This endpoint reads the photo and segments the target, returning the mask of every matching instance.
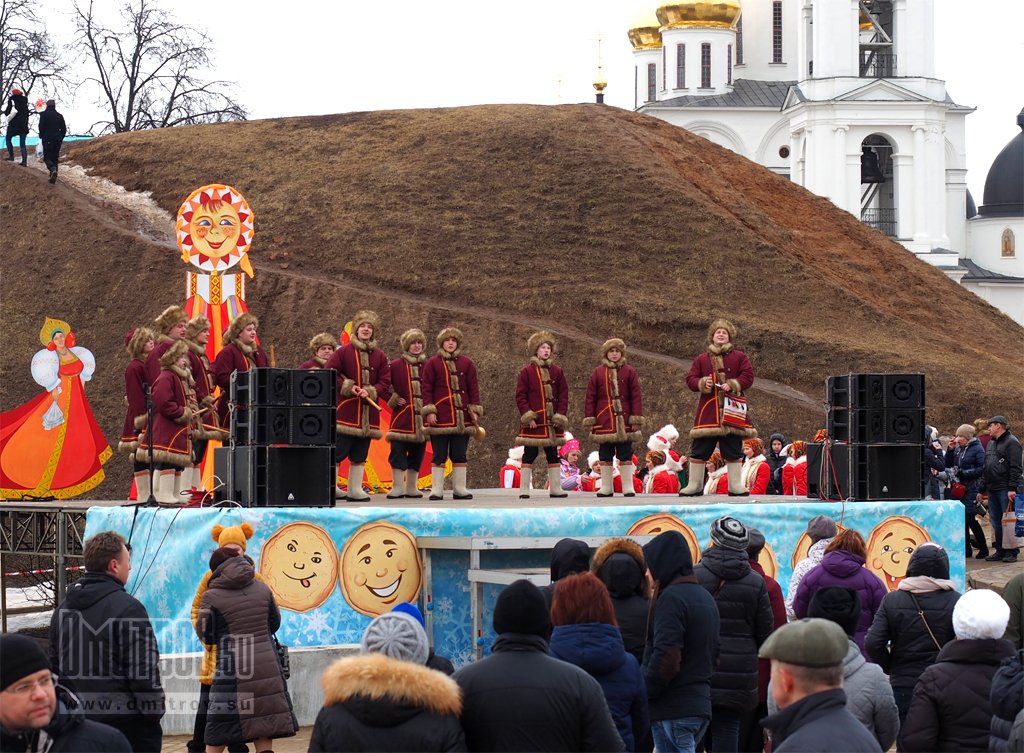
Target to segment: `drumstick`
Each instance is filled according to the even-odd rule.
[[[379,411],[383,411],[380,405],[367,395],[362,398],[367,402],[373,407]]]

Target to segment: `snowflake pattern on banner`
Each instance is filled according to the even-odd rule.
[[[708,547],[710,524],[727,513],[762,531],[774,555],[769,572],[786,589],[797,553],[806,549],[805,524],[820,513],[862,533],[868,542],[868,566],[893,590],[903,578],[911,549],[926,539],[940,543],[949,551],[952,579],[962,590],[965,579],[962,505],[956,501],[928,501],[847,503],[807,502],[675,505],[646,503],[632,505],[465,509],[372,507],[323,509],[284,508],[186,509],[98,507],[88,510],[86,537],[107,529],[132,537],[132,574],[126,588],[143,602],[152,618],[162,654],[201,651],[189,618],[192,601],[215,546],[209,534],[214,524],[233,526],[248,521],[256,529],[246,551],[283,606],[279,638],[287,645],[301,647],[358,643],[373,614],[388,610],[398,601],[419,598],[438,653],[460,665],[469,660],[477,643],[486,654],[494,640],[490,617],[501,586],[482,586],[482,635],[472,635],[468,550],[429,549],[431,583],[425,585],[424,550],[415,549],[414,537],[551,537],[620,536],[651,516],[689,526],[700,548]],[[480,551],[481,568],[547,569],[550,555],[542,549]],[[371,581],[377,571],[392,573],[378,584]],[[289,567],[310,568],[288,574]],[[346,547],[356,536],[358,546]]]

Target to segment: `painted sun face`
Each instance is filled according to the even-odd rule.
[[[386,521],[375,521],[362,526],[353,533],[342,550],[340,582],[343,595],[352,608],[365,615],[374,617],[389,611],[399,602],[413,602],[417,599],[422,583],[422,569],[414,537],[404,528]]]
[[[306,522],[297,522],[285,525],[276,531],[262,548],[260,559],[260,575],[273,592],[280,607],[298,612],[304,612],[321,606],[334,590],[338,569],[338,559],[335,546],[329,535],[323,528]]]
[[[209,184],[193,191],[179,208],[175,226],[177,244],[182,253],[181,260],[206,272],[221,272],[238,264],[247,275],[252,276],[252,268],[247,257],[254,233],[254,216],[245,199],[234,188],[221,184]]]
[[[211,258],[222,258],[234,249],[238,239],[241,224],[237,210],[231,204],[224,202],[210,202],[194,212],[189,228],[195,250]]]
[[[895,591],[906,576],[907,569],[911,555],[918,546],[930,539],[927,531],[907,516],[890,516],[879,523],[872,531],[867,544],[867,567],[882,579],[889,591]]]
[[[689,526],[676,516],[666,513],[656,513],[636,521],[627,532],[626,536],[656,536],[664,531],[673,530],[680,532],[685,539],[690,550],[693,564],[699,563],[701,556],[701,552],[697,536]]]

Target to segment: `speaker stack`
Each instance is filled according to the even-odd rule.
[[[828,443],[812,443],[808,445],[808,497],[817,499],[894,500],[917,499],[921,497],[925,412],[925,380],[923,374],[849,374],[829,377],[826,384],[829,406],[827,420]]]
[[[215,472],[227,481],[227,497],[245,506],[284,506],[325,507],[334,505],[335,473],[334,456],[336,371],[326,369],[305,370],[270,368],[255,368],[248,371],[232,373],[229,396],[231,407],[231,445],[219,451],[219,458],[215,455]]]

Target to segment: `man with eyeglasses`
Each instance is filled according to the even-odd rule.
[[[47,657],[36,641],[19,634],[0,634],[0,746],[0,752],[72,751],[86,753],[127,753],[132,751],[128,741],[118,730],[103,724],[87,720],[77,699],[67,689],[56,684]]]
[[[105,530],[85,541],[84,554],[85,574],[69,589],[66,597],[54,613],[50,628],[50,656],[53,669],[78,697],[87,718],[115,727],[125,735],[135,753],[160,753],[162,740],[161,719],[164,715],[165,699],[160,677],[158,651],[154,632],[146,608],[125,590],[131,568],[130,552],[121,534]]]

